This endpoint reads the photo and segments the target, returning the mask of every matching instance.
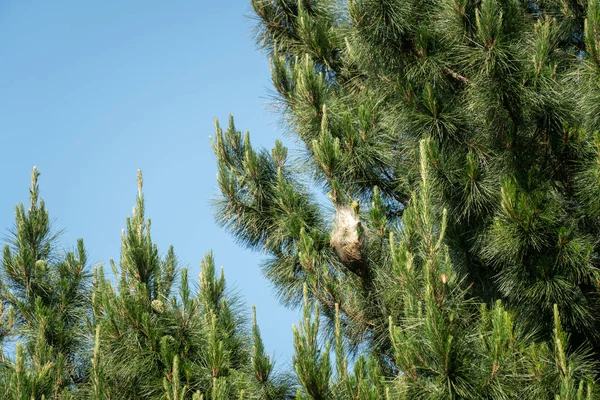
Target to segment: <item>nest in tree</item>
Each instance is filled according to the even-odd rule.
[[[365,237],[364,230],[361,224],[358,212],[357,207],[342,206],[337,208],[333,230],[330,242],[331,247],[333,247],[343,264],[356,274],[361,275],[365,264],[364,259]]]

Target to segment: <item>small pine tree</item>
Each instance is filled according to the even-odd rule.
[[[91,383],[83,393],[98,400],[111,398],[146,399],[166,399],[176,400],[194,398],[210,400],[233,399],[244,393],[252,398],[271,399],[284,398],[290,386],[284,377],[271,374],[273,367],[266,355],[255,319],[251,333],[239,304],[227,291],[223,270],[217,277],[213,257],[210,253],[202,260],[198,294],[192,296],[187,269],[180,269],[172,246],[163,257],[150,237],[150,220],[145,219],[145,205],[142,189],[142,173],[138,173],[138,189],[137,202],[132,215],[126,222],[127,229],[123,233],[120,265],[111,262],[116,281],[114,285],[106,279],[101,266],[95,270],[93,305],[96,336],[91,375]],[[175,280],[179,276],[178,294],[174,292]]]
[[[11,395],[14,399],[37,398],[57,399],[75,385],[83,383],[86,379],[87,364],[83,357],[88,348],[85,332],[85,318],[90,314],[90,275],[86,268],[87,258],[82,239],[78,240],[76,252],[61,253],[57,248],[59,234],[52,231],[49,214],[43,200],[39,198],[38,171],[34,166],[31,179],[30,202],[27,211],[22,204],[16,207],[16,223],[5,248],[0,270],[1,331],[0,340],[17,343],[14,363],[3,356],[3,366],[0,370],[0,391]]]

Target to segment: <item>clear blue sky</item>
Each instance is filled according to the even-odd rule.
[[[14,205],[27,200],[30,171],[35,164],[41,172],[41,191],[58,229],[65,229],[61,245],[70,250],[80,236],[84,238],[92,263],[104,263],[109,272],[108,260],[119,258],[121,231],[135,201],[137,168],[143,169],[148,216],[152,219],[152,237],[163,251],[173,244],[182,264],[197,276],[202,255],[212,249],[218,265],[224,266],[228,284],[237,288],[249,307],[255,304],[267,349],[275,356],[280,367],[285,367],[293,354],[291,326],[298,314],[280,307],[258,266],[264,256],[240,248],[225,231],[215,225],[210,201],[217,193],[215,161],[209,142],[215,116],[226,122],[229,114],[233,112],[238,128],[250,131],[254,143],[270,147],[281,134],[278,123],[279,117],[267,110],[270,100],[269,64],[264,55],[256,49],[252,38],[249,0],[209,1],[110,0],[106,1],[58,1],[0,0],[0,230],[13,226]]]

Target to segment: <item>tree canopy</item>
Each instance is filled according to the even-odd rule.
[[[285,304],[296,305],[303,292],[318,305],[325,337],[335,335],[336,325],[352,354],[373,356],[398,397],[411,398],[560,398],[594,397],[592,381],[597,377],[599,354],[598,263],[600,164],[599,106],[600,82],[600,5],[599,1],[437,0],[418,1],[354,0],[345,3],[334,0],[254,0],[258,44],[270,58],[275,98],[288,134],[297,144],[294,158],[280,141],[270,151],[253,148],[249,135],[242,136],[231,120],[225,132],[218,124],[213,146],[218,161],[221,196],[217,203],[219,221],[243,244],[270,254],[263,268]],[[307,384],[298,376],[308,398],[327,398],[327,390]]]

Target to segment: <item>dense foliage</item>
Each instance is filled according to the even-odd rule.
[[[30,193],[31,204],[26,212],[22,204],[16,208],[16,226],[1,263],[0,308],[0,392],[6,400],[57,399],[206,399],[219,400],[245,398],[262,399],[281,399],[287,397],[291,387],[288,376],[274,372],[274,366],[264,348],[255,315],[251,323],[233,294],[228,293],[223,272],[216,273],[212,254],[206,255],[202,261],[198,292],[192,293],[186,269],[180,269],[172,246],[163,257],[150,237],[150,220],[145,219],[142,177],[139,172],[137,202],[123,232],[120,264],[111,261],[114,277],[107,278],[101,265],[94,267],[93,277],[89,272],[82,240],[78,242],[77,253],[64,253],[57,249],[58,234],[53,233],[43,200],[39,200],[38,173],[34,168]]]
[[[531,1],[491,0],[253,0],[259,45],[269,54],[276,100],[291,138],[299,145],[298,157],[288,157],[288,150],[279,140],[271,151],[255,149],[232,123],[224,132],[218,124],[213,146],[219,165],[218,219],[242,244],[270,254],[263,268],[285,304],[295,305],[305,289],[307,300],[318,304],[324,337],[340,334],[350,356],[377,360],[356,362],[353,372],[382,376],[393,398],[595,398],[593,382],[600,372],[599,252],[600,206],[600,0]],[[308,349],[299,340],[314,334],[305,319],[296,335],[296,371],[302,387],[301,395],[310,398],[381,398],[383,391],[375,382],[351,395],[334,387],[350,379],[344,371],[330,374],[327,348],[315,356],[315,369],[307,369],[300,357]]]

